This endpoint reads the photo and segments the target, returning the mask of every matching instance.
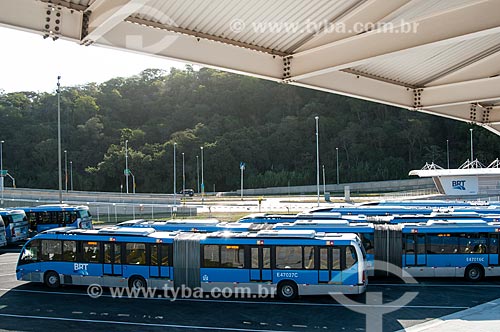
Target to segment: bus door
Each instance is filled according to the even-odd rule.
[[[149,270],[150,277],[163,278],[170,278],[170,270],[169,266],[171,266],[170,262],[170,258],[169,251],[170,245],[166,244],[152,244],[150,247],[150,272]]]
[[[417,259],[416,240],[416,235],[414,234],[406,234],[404,237],[405,250],[404,253],[404,266],[415,266],[416,264]]]
[[[427,263],[427,259],[425,243],[425,234],[407,234],[405,237],[405,266],[425,266]]]
[[[320,247],[319,252],[319,257],[320,261],[319,268],[319,283],[342,284],[342,277],[341,260],[342,252],[340,247],[333,246],[335,247]]]
[[[488,257],[489,261],[488,262],[489,265],[499,265],[499,234],[489,234],[489,248]]]
[[[267,246],[251,246],[250,249],[251,270],[250,271],[250,281],[272,281],[271,260],[271,247]]]
[[[121,244],[113,242],[105,242],[104,245],[104,249],[103,274],[108,275],[113,275],[117,276],[122,275],[122,263],[121,248]]]
[[[415,235],[416,239],[416,246],[415,250],[416,254],[416,265],[419,266],[426,266],[427,264],[426,242],[426,238],[425,234],[417,234]]]

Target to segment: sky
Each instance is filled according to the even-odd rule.
[[[0,27],[0,39],[2,46],[0,54],[0,90],[7,92],[23,91],[54,92],[57,84],[57,76],[61,76],[61,86],[73,86],[93,82],[100,83],[115,77],[126,77],[135,75],[148,68],[156,68],[168,70],[172,67],[184,68],[185,63],[123,51],[115,50],[97,46],[82,46],[77,43],[61,40],[54,41],[49,38],[45,39],[40,35],[8,28]]]

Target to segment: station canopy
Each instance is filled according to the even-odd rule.
[[[0,5],[0,25],[38,33],[45,38],[72,40],[85,46],[99,45],[159,56],[285,83],[359,98],[472,123],[482,126],[500,135],[500,0],[254,0],[250,1],[230,0],[24,0],[1,0]]]

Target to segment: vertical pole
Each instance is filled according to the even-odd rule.
[[[336,170],[337,184],[339,184],[339,150],[337,146],[336,151]]]
[[[322,165],[323,181],[323,193],[325,196],[326,192],[326,188],[325,175],[325,167],[326,166]]]
[[[133,182],[132,186],[133,184],[133,194],[137,193],[136,192],[136,186],[135,177],[133,173],[131,171],[130,173],[132,177]]]
[[[243,192],[244,184],[243,186],[244,172],[244,166],[242,165],[240,165],[241,175],[241,200],[243,200]]]
[[[473,130],[471,127],[470,132],[470,156],[471,160],[470,158],[471,163],[472,163],[474,159],[473,158]]]
[[[174,141],[173,154],[173,182],[174,200],[174,205],[176,205],[176,144]]]
[[[128,160],[128,140],[126,140],[125,143],[125,164],[126,162],[125,168],[126,186],[126,193],[129,194],[129,183],[128,179],[129,177]]]
[[[58,99],[57,97],[58,119],[58,179],[59,199],[59,203],[62,204],[62,173],[61,142],[61,125],[60,104],[60,80],[61,76],[57,76],[57,93]]]
[[[317,204],[319,207],[320,203],[320,189],[319,162],[319,116],[317,116],[315,117],[316,123],[316,150],[317,158],[316,169],[317,191]]]
[[[73,190],[73,170],[72,172],[73,168],[73,163],[74,162],[70,161],[70,188],[72,192]]]
[[[200,191],[200,182],[199,165],[199,157],[200,156],[196,155],[197,169],[197,192],[199,195]]]
[[[202,201],[202,205],[204,202],[204,194],[205,190],[204,181],[204,160],[203,147],[204,146],[200,147],[201,153],[201,187]]]
[[[62,203],[62,177],[61,156],[61,84],[59,81],[61,78],[61,76],[57,76],[57,159],[58,165],[59,199],[59,203],[63,204]]]
[[[185,154],[183,151],[182,156],[182,174],[183,188],[182,186],[183,190],[183,198],[185,195]]]
[[[65,191],[68,192],[68,176],[67,159],[67,150],[64,150],[65,162]]]

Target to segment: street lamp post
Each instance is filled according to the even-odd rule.
[[[243,196],[244,184],[243,185],[244,177],[245,163],[241,162],[240,164],[241,176],[241,200],[243,200]],[[214,191],[215,193],[215,190]]]
[[[173,151],[173,182],[174,200],[174,205],[176,205],[176,147],[177,143],[174,142]]]
[[[470,128],[470,160],[472,164],[473,161],[473,128]]]
[[[201,187],[202,201],[202,205],[204,202],[204,194],[205,190],[204,181],[204,158],[203,149],[204,151],[203,145],[201,148],[200,146],[201,154]]]
[[[65,162],[65,191],[68,192],[68,176],[67,159],[67,150],[64,150]]]
[[[200,156],[196,155],[197,169],[197,192],[199,195],[200,191],[200,182],[199,165],[199,157]]]
[[[316,128],[316,150],[317,158],[316,169],[317,191],[317,204],[319,207],[320,203],[320,188],[319,161],[319,116],[315,116]]]
[[[131,171],[130,174],[132,176],[133,184],[132,182],[133,188],[132,188],[133,190],[133,194],[135,194],[135,188],[136,186],[135,177],[134,175]]]
[[[182,156],[182,172],[183,190],[182,194],[184,198],[185,195],[185,154],[183,151]]]
[[[62,169],[61,165],[62,161],[61,154],[61,125],[60,104],[60,82],[61,76],[57,76],[57,104],[58,118],[57,116],[58,122],[58,179],[59,199],[59,203],[63,204],[62,203]]]
[[[126,194],[129,194],[129,183],[128,179],[129,175],[128,160],[128,140],[126,140],[125,143],[125,168],[126,186]]]
[[[323,192],[325,196],[326,193],[326,189],[325,174],[325,165],[322,165],[323,185]]]
[[[70,161],[70,188],[72,192],[73,190],[73,170],[72,172],[73,168],[73,163],[74,162]]]
[[[5,178],[3,172],[3,145],[5,141],[1,139],[0,144],[0,175],[1,181],[0,179],[1,191],[1,203],[3,206],[4,200],[4,180]]]
[[[339,183],[339,150],[337,146],[336,151],[336,172],[337,182],[337,186]]]

